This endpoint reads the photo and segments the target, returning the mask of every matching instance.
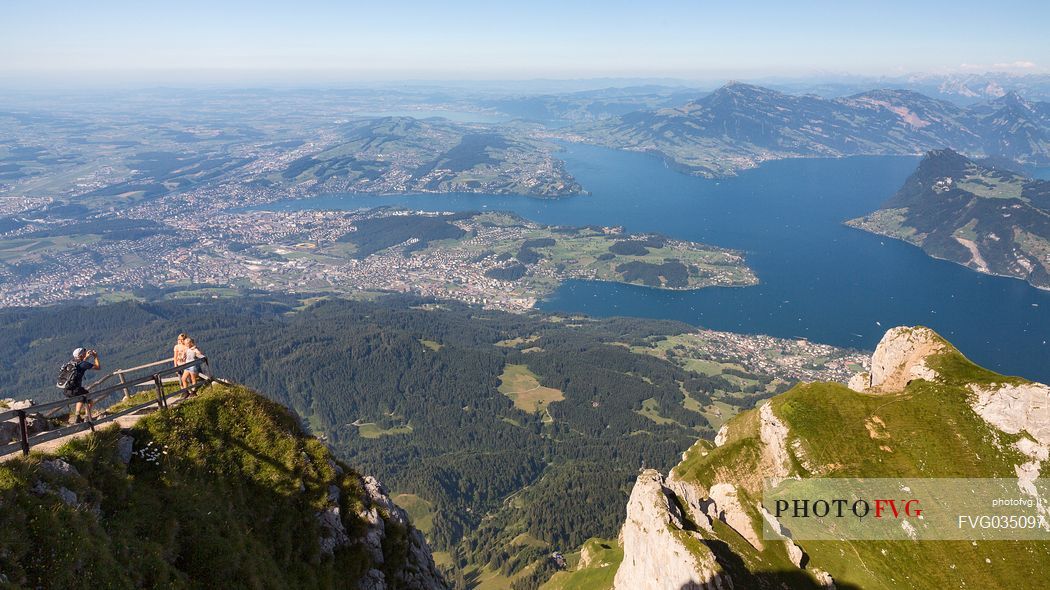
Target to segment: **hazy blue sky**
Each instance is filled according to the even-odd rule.
[[[373,0],[368,2],[231,0],[119,1],[3,0],[0,4],[0,75],[16,78],[111,77],[253,78],[346,79],[447,78],[451,79],[616,76],[670,76],[696,79],[838,72],[891,75],[900,72],[1003,69],[1046,72],[1050,66],[1050,3],[1046,0],[981,2],[966,0],[928,2],[891,0],[878,2],[761,0],[743,1],[700,1],[534,0],[515,2]]]

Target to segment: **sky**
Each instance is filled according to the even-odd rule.
[[[618,0],[440,1],[293,1],[241,0],[117,1],[0,0],[0,80],[16,81],[210,81],[460,80],[613,77],[671,77],[685,79],[745,78],[840,73],[889,76],[915,72],[1050,72],[1050,3],[1045,0],[956,1],[862,1],[716,0],[623,2]]]

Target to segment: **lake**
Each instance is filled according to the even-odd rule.
[[[927,325],[941,333],[975,361],[994,370],[1049,382],[1050,295],[1016,279],[986,276],[949,262],[932,259],[914,246],[846,227],[842,221],[872,211],[895,192],[919,161],[909,157],[866,157],[786,160],[768,163],[728,179],[711,180],[680,174],[651,156],[572,144],[559,155],[590,195],[545,201],[516,196],[453,193],[391,196],[344,194],[273,204],[268,209],[349,209],[393,205],[428,210],[508,210],[543,223],[569,225],[622,225],[630,232],[651,232],[743,250],[762,283],[756,287],[671,291],[601,282],[568,281],[538,307],[545,310],[603,316],[621,315],[673,319],[715,329],[811,340],[835,345],[872,349],[887,328],[898,325]]]

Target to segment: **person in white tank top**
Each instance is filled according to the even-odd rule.
[[[196,345],[195,341],[191,338],[187,337],[185,341],[186,350],[184,354],[184,363],[188,363],[197,360],[205,358],[204,354]],[[184,374],[183,387],[195,385],[198,382],[200,370],[199,364],[187,368]],[[191,390],[185,395],[188,397],[196,395],[196,390]]]

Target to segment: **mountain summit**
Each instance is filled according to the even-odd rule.
[[[15,588],[214,588],[236,583],[246,588],[333,588],[442,590],[448,587],[437,570],[426,541],[373,477],[363,476],[336,462],[321,442],[303,433],[296,418],[283,407],[241,387],[213,385],[208,391],[165,412],[147,416],[125,433],[114,427],[71,442],[53,456],[35,454],[0,464],[0,579]]]
[[[874,588],[1043,587],[1050,546],[1042,541],[867,541],[771,539],[763,534],[763,523],[779,528],[777,519],[762,508],[763,483],[766,478],[997,478],[1017,484],[1011,493],[1047,504],[1033,485],[1050,451],[1050,416],[1033,410],[1050,406],[1050,387],[990,372],[971,363],[949,343],[927,327],[899,327],[888,331],[873,354],[871,371],[857,376],[848,387],[833,383],[802,384],[725,423],[713,442],[699,440],[666,477],[651,469],[641,473],[634,487],[620,538],[624,556],[615,576],[615,590],[650,590],[708,588]]]

